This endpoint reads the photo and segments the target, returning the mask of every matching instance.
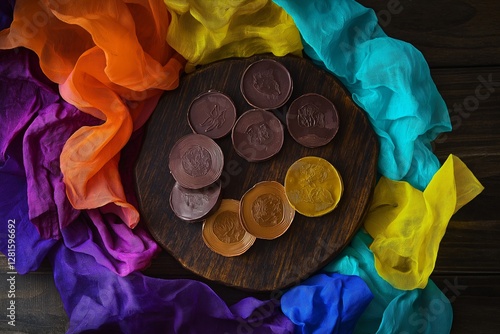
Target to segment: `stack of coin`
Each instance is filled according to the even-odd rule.
[[[273,181],[264,181],[256,184],[244,194],[240,202],[240,208],[239,212],[242,224],[246,231],[258,238],[271,240],[283,235],[289,228],[294,218],[295,211],[290,205],[286,197],[284,187],[280,183]]]
[[[312,217],[316,217],[324,215],[332,211],[336,207],[339,202],[343,192],[343,183],[340,175],[333,165],[326,160],[319,157],[310,156],[299,159],[290,166],[286,174],[284,184],[286,195],[290,204],[296,211],[305,216]]]
[[[219,181],[224,163],[223,152],[214,140],[224,137],[230,132],[233,146],[238,155],[250,162],[260,162],[275,156],[281,149],[284,143],[284,132],[282,122],[270,111],[284,106],[292,96],[293,84],[291,76],[286,67],[274,60],[264,59],[253,63],[245,69],[240,82],[240,90],[245,100],[255,109],[247,110],[238,119],[234,103],[228,96],[218,91],[210,90],[199,95],[190,104],[187,115],[189,125],[194,133],[183,137],[174,144],[169,156],[169,170],[176,181],[170,196],[170,206],[177,217],[188,222],[204,221],[202,228],[202,237],[208,248],[221,255],[228,257],[241,255],[251,247],[257,238],[271,240],[283,235],[291,225],[296,211],[305,216],[317,217],[331,212],[338,204],[343,192],[343,182],[338,172],[327,160],[317,157],[304,157],[292,164],[286,173],[284,186],[276,181],[263,181],[256,184],[242,196],[241,201],[226,199],[221,200],[221,185]],[[331,101],[319,94],[309,93],[301,96],[292,102],[286,116],[286,123],[289,133],[296,142],[308,148],[314,148],[328,144],[337,133],[339,124],[337,110]]]
[[[222,138],[230,132],[236,120],[236,109],[232,100],[226,95],[217,91],[210,90],[197,96],[190,105],[188,112],[188,122],[193,132],[205,135],[213,139]]]
[[[241,79],[240,88],[243,96],[250,106],[267,110],[279,108],[284,105],[291,96],[293,88],[293,83],[289,72],[283,65],[276,61],[269,59],[263,59],[253,63],[247,67]]]
[[[231,199],[223,199],[219,208],[216,212],[206,219],[202,227],[202,237],[208,248],[217,253],[224,256],[229,257],[237,256],[242,254],[248,250],[257,239],[243,228],[240,221],[239,212],[239,201]]]
[[[169,155],[169,169],[176,182],[170,194],[170,205],[174,213],[181,219],[188,222],[196,222],[202,220],[217,208],[221,197],[221,185],[218,181],[222,173],[224,162],[223,152],[219,146],[210,138],[204,135],[198,134],[189,134],[179,139],[172,148]]]
[[[257,162],[266,160],[277,154],[282,148],[284,141],[284,133],[283,126],[277,117],[269,111],[261,109],[253,109],[245,112],[237,119],[232,131],[232,141],[235,151],[243,158],[250,162]]]
[[[305,147],[313,148],[325,145],[329,143],[337,133],[339,126],[338,113],[333,103],[322,95],[310,93],[301,96],[293,101],[290,106],[286,115],[286,122],[288,130],[293,139]]]

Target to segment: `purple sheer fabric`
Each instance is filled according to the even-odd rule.
[[[92,330],[92,333],[202,333],[210,334],[241,333],[293,333],[293,324],[281,312],[278,301],[260,301],[253,298],[247,298],[230,308],[205,284],[191,280],[167,280],[148,277],[136,272],[125,277],[121,277],[98,265],[92,257],[72,251],[60,243],[50,257],[53,266],[56,285],[60,292],[66,310],[70,318],[70,327],[67,333],[80,333]]]
[[[75,251],[92,255],[98,263],[107,267],[120,275],[126,275],[133,271],[142,269],[149,265],[151,258],[161,250],[147,232],[140,226],[133,230],[124,225],[114,213],[108,212],[106,207],[82,212],[73,208],[67,199],[59,165],[59,157],[63,146],[68,137],[81,126],[97,124],[98,120],[87,114],[81,112],[62,100],[57,93],[57,87],[45,78],[38,66],[38,59],[32,52],[22,49],[0,52],[0,104],[5,107],[0,114],[0,121],[2,125],[0,132],[0,153],[2,160],[13,159],[9,163],[10,169],[17,165],[16,173],[24,181],[24,188],[15,190],[12,179],[5,177],[6,187],[10,192],[23,193],[28,205],[18,211],[23,215],[26,208],[29,214],[26,219],[35,225],[43,239],[60,238],[63,234],[65,244]],[[120,166],[126,177],[131,178],[131,166],[134,158],[139,148],[140,138],[138,134],[124,152],[125,162]],[[38,265],[34,263],[27,267],[36,269]],[[22,201],[11,203],[15,208]],[[12,157],[6,155],[9,148],[11,152]]]

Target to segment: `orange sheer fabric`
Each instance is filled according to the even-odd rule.
[[[59,84],[61,94],[64,99],[81,110],[103,120],[101,125],[93,127],[82,127],[66,142],[61,155],[61,165],[68,198],[75,208],[80,209],[102,207],[115,212],[132,228],[139,222],[139,215],[136,209],[126,201],[118,169],[120,151],[127,142],[133,130],[143,125],[153,110],[163,90],[170,90],[178,87],[179,75],[186,61],[168,45],[165,38],[170,20],[165,4],[160,0],[87,0],[83,1],[61,0],[17,0],[14,14],[14,20],[10,28],[0,32],[0,49],[13,48],[21,46],[31,49],[38,54],[42,70],[53,81]]]

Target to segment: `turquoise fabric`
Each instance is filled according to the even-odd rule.
[[[351,93],[355,102],[366,111],[380,142],[379,172],[390,179],[407,181],[416,188],[423,190],[440,166],[439,161],[431,150],[430,142],[441,132],[451,131],[451,125],[446,105],[433,83],[428,66],[422,54],[410,44],[387,37],[378,24],[374,11],[366,8],[352,0],[273,0],[292,16],[302,36],[304,47],[304,52],[318,64],[337,76]]]
[[[302,283],[302,284],[292,288],[281,297],[281,306],[283,313],[296,325],[295,333],[328,333],[332,334],[343,333],[352,333],[353,330],[359,318],[373,298],[372,294],[368,288],[367,284],[358,276],[353,276],[343,275],[336,273],[324,273],[313,276]]]
[[[451,305],[448,299],[430,279],[425,289],[416,289],[408,291],[395,289],[391,285],[378,275],[374,265],[374,256],[368,247],[373,239],[363,231],[359,231],[349,246],[339,255],[338,259],[324,268],[325,271],[358,276],[367,284],[374,296],[371,302],[358,320],[354,333],[362,333],[371,334],[375,333],[384,334],[396,333],[400,334],[407,333],[422,333],[433,334],[450,332],[453,318]]]

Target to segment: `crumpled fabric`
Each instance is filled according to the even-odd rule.
[[[396,288],[403,290],[409,290],[425,287],[434,268],[438,252],[440,242],[445,233],[449,220],[453,214],[479,194],[484,188],[463,162],[456,156],[450,155],[443,165],[434,176],[426,189],[422,192],[414,188],[406,182],[400,181],[393,181],[383,177],[379,181],[375,189],[372,203],[364,223],[364,227],[374,240],[370,247],[375,257],[375,267],[380,275]]]
[[[148,277],[136,271],[125,277],[120,277],[96,263],[94,259],[87,255],[71,251],[62,244],[58,244],[49,257],[53,267],[56,287],[59,291],[66,311],[70,319],[70,325],[67,334],[89,332],[95,333],[159,333],[204,333],[208,334],[259,333],[293,333],[293,325],[287,317],[282,314],[278,300],[260,301],[253,298],[246,298],[229,308],[206,284],[192,280],[167,280]]]
[[[420,190],[424,189],[440,166],[438,159],[432,152],[430,143],[442,132],[451,131],[451,124],[446,105],[432,80],[428,66],[422,54],[410,44],[387,37],[379,25],[374,11],[364,7],[353,0],[314,0],[305,2],[298,0],[274,0],[277,4],[283,8],[291,15],[303,38],[304,52],[318,64],[337,76],[351,93],[355,102],[365,110],[379,138],[380,148],[378,167],[381,174],[393,180],[405,180]]]
[[[66,199],[66,194],[59,166],[59,158],[63,146],[67,138],[80,127],[98,124],[98,120],[89,115],[81,113],[74,107],[62,101],[59,95],[55,92],[56,86],[41,73],[36,55],[24,49],[0,52],[0,103],[3,107],[0,113],[0,121],[2,125],[0,132],[0,162],[9,158],[6,152],[17,136],[21,136],[21,144],[10,151],[15,153],[19,148],[22,153],[18,162],[26,179],[27,187],[27,197],[30,221],[34,224],[43,238],[59,238],[61,229],[73,222],[79,214]]]
[[[39,57],[41,68],[51,81],[58,83],[61,94],[66,101],[104,122],[98,125],[81,127],[68,139],[61,153],[61,169],[63,173],[66,192],[71,204],[77,209],[88,209],[102,207],[113,202],[115,212],[131,228],[135,227],[140,219],[137,209],[126,200],[118,169],[120,152],[130,137],[133,130],[142,126],[153,110],[162,91],[177,88],[179,75],[184,66],[184,60],[168,46],[165,40],[169,19],[168,13],[162,1],[135,0],[85,1],[43,1],[18,0],[14,9],[14,19],[10,27],[0,32],[0,50],[21,46],[34,50]]]
[[[165,333],[177,331],[183,333],[232,333],[252,331],[256,333],[293,333],[293,324],[281,312],[278,300],[261,301],[251,298],[245,299],[229,308],[209,287],[202,283],[189,280],[165,280],[147,277],[137,272],[148,264],[159,248],[140,224],[133,230],[124,224],[118,216],[105,208],[79,211],[64,203],[65,197],[55,199],[52,190],[63,186],[57,155],[50,152],[60,151],[71,129],[96,120],[91,116],[80,112],[57,96],[56,86],[47,86],[45,78],[38,67],[36,55],[25,49],[0,51],[0,81],[7,77],[9,85],[0,85],[1,92],[0,103],[7,108],[0,109],[0,119],[4,126],[0,127],[0,188],[9,190],[0,192],[0,216],[7,218],[0,220],[0,250],[6,255],[8,250],[7,224],[14,223],[16,227],[16,250],[15,269],[20,275],[36,270],[44,259],[49,258],[53,267],[54,279],[70,321],[68,333],[100,332],[105,333]],[[76,215],[75,221],[61,229],[61,239],[43,239],[30,219],[28,198],[30,177],[25,170],[37,171],[35,181],[48,187],[38,191],[40,205],[50,211],[43,215],[47,217],[57,216],[57,210],[73,211],[62,215]],[[132,176],[132,167],[141,145],[142,129],[135,132],[123,152],[120,168],[130,203],[134,203]],[[36,133],[42,146],[34,140],[25,140],[29,133]],[[47,119],[46,132],[40,131],[39,125]],[[23,155],[34,150],[36,154],[23,159]],[[30,164],[43,166],[35,170]],[[51,167],[44,167],[37,158]],[[34,125],[37,131],[29,131]]]
[[[2,218],[0,221],[0,251],[7,256],[9,248],[8,226],[12,223],[15,227],[15,263],[11,263],[19,274],[25,274],[38,269],[41,263],[47,255],[50,250],[57,242],[55,239],[42,239],[35,226],[28,218],[28,209],[27,186],[26,177],[22,163],[22,138],[18,137],[11,144],[6,152],[7,160],[0,159],[0,189],[5,190],[0,192],[0,214]]]
[[[285,11],[269,0],[229,0],[215,1],[193,0],[164,0],[172,17],[167,36],[168,43],[188,61],[186,65],[186,72],[192,72],[197,65],[207,64],[218,60],[233,57],[248,57],[255,54],[272,53],[277,56],[283,56],[287,54],[302,55],[302,45],[299,32],[292,19]]]
[[[143,269],[149,265],[152,259],[161,249],[141,225],[132,230],[122,222],[109,206],[82,212],[73,208],[66,197],[62,174],[59,165],[59,156],[66,140],[80,127],[101,123],[93,116],[81,112],[61,99],[57,92],[57,86],[50,83],[40,70],[36,55],[27,49],[0,51],[0,103],[3,107],[0,112],[0,188],[9,190],[2,193],[1,215],[19,222],[18,247],[18,272],[23,273],[37,269],[54,241],[42,242],[39,238],[46,239],[63,237],[66,246],[75,251],[91,255],[101,264],[120,275],[126,275],[133,271]],[[140,149],[142,130],[137,130],[123,151],[120,172],[127,185],[128,202],[135,204],[132,177],[133,164]],[[0,240],[2,247],[7,241],[6,237]],[[30,252],[30,256],[21,252]]]
[[[422,333],[426,334],[449,333],[451,329],[453,317],[452,307],[448,299],[430,279],[425,289],[416,289],[407,291],[394,288],[377,273],[374,264],[374,256],[369,247],[373,239],[361,229],[355,236],[349,246],[345,248],[335,260],[323,269],[327,272],[335,272],[345,275],[355,275],[360,277],[368,286],[374,297],[357,322],[354,333],[373,334],[379,334]]]
[[[281,298],[281,305],[283,313],[295,324],[295,333],[333,333],[337,334],[344,333],[352,333],[359,318],[374,297],[364,281],[357,276],[349,276],[336,273],[321,273],[307,279],[299,285],[292,288],[283,294]]]

